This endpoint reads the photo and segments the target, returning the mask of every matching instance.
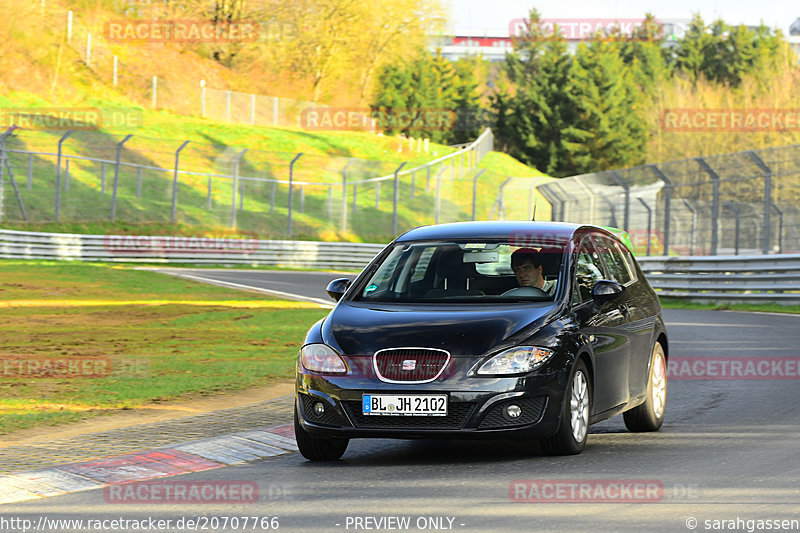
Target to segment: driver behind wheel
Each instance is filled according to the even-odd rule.
[[[534,287],[542,290],[552,297],[555,292],[556,284],[556,280],[545,280],[543,274],[543,260],[541,255],[536,249],[530,248],[520,248],[513,252],[511,256],[511,267],[520,286],[523,287]]]

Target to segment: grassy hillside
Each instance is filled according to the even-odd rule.
[[[38,4],[0,5],[0,109],[27,108],[68,109],[91,107],[129,119],[120,124],[106,120],[99,131],[77,131],[64,144],[64,153],[73,158],[61,162],[62,182],[59,223],[55,221],[56,146],[63,131],[20,131],[7,141],[8,149],[41,152],[33,157],[11,152],[10,160],[29,219],[25,222],[6,178],[1,224],[5,227],[49,231],[108,233],[149,233],[219,235],[238,231],[264,238],[288,238],[383,241],[392,237],[392,182],[358,184],[355,202],[351,185],[343,202],[341,182],[346,167],[348,183],[391,174],[404,161],[408,169],[455,151],[449,147],[431,144],[426,152],[417,141],[362,132],[305,131],[298,128],[272,128],[216,122],[188,114],[198,112],[198,79],[205,79],[210,87],[281,94],[252,82],[189,47],[137,43],[111,44],[96,41],[89,64],[78,43],[108,15],[100,2],[48,0],[44,12]],[[472,217],[472,177],[478,169],[462,171],[460,160],[453,166],[401,178],[398,194],[398,231],[425,223],[452,221]],[[508,176],[539,176],[536,171],[502,154],[490,154],[483,162],[475,202],[476,218],[488,218],[500,185]],[[288,180],[289,162],[298,153],[303,153],[294,168],[292,232],[288,232],[288,186],[244,179],[241,185],[235,230],[232,223],[233,195],[231,179],[234,157],[246,148],[238,173],[245,178]],[[120,160],[143,168],[121,165],[114,218],[111,222],[111,194],[117,143],[130,133]],[[186,139],[190,142],[181,153],[176,222],[171,223],[172,177],[176,151]],[[149,79],[159,74],[159,101],[171,109],[152,109],[148,95]],[[109,50],[120,57],[121,67],[118,86],[111,84]],[[73,43],[65,43],[66,9],[75,10]]]

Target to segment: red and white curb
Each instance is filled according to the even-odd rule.
[[[18,502],[97,488],[106,485],[168,477],[217,468],[297,451],[292,423],[260,430],[251,430],[187,443],[176,446],[133,453],[0,476],[0,504]]]

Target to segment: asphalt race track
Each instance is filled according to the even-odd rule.
[[[108,503],[101,489],[0,506],[0,531],[23,531],[2,525],[3,518],[30,519],[35,526],[42,517],[102,520],[172,520],[170,531],[188,530],[187,520],[203,517],[196,531],[286,531],[291,532],[352,531],[577,531],[725,531],[800,530],[800,381],[797,346],[800,335],[800,316],[713,311],[669,311],[664,312],[670,336],[670,375],[666,421],[661,431],[649,434],[627,433],[620,415],[591,428],[587,449],[579,456],[546,457],[531,443],[373,440],[353,441],[342,460],[331,464],[308,463],[297,453],[170,478],[174,481],[258,483],[259,497],[254,503],[155,504],[139,502],[135,504]],[[325,300],[324,285],[340,274],[202,269],[190,274]],[[255,528],[253,518],[243,527],[244,517],[274,518],[278,521],[260,520]],[[142,531],[132,527],[115,529],[110,527],[93,531]],[[222,529],[223,517],[228,517],[228,528]],[[174,527],[182,517],[184,530]],[[82,530],[63,528],[44,531]],[[234,528],[232,517],[240,517]]]

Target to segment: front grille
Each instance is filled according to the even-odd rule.
[[[491,429],[521,426],[535,423],[539,421],[543,413],[546,402],[546,396],[539,396],[534,398],[514,399],[504,401],[492,406],[478,426],[479,429]],[[505,413],[506,407],[512,404],[518,405],[522,410],[521,415],[516,419],[508,417]]]
[[[443,350],[424,348],[392,348],[378,351],[374,355],[375,368],[380,379],[387,382],[418,383],[433,381],[444,369],[450,359],[450,354]]]
[[[311,396],[304,394],[300,394],[299,396],[304,415],[304,419],[310,423],[322,425],[335,426],[350,425],[348,424],[343,424],[341,418],[334,408],[327,401],[319,400]],[[322,415],[317,415],[313,410],[313,406],[316,401],[320,401],[325,406],[325,410]]]
[[[355,427],[362,428],[389,429],[419,429],[442,430],[454,430],[461,429],[476,405],[469,402],[456,402],[448,405],[448,414],[444,416],[395,416],[363,415],[361,402],[353,401],[342,402],[346,412],[354,423]]]

